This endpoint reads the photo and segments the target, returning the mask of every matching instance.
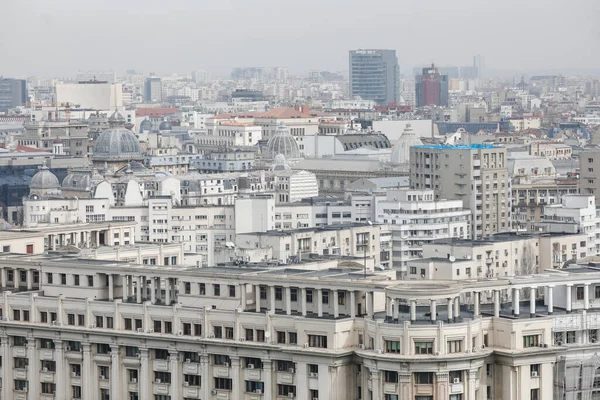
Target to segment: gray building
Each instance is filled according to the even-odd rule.
[[[0,78],[0,112],[5,112],[9,109],[25,104],[27,101],[27,94],[26,81],[20,79]]]
[[[595,195],[597,205],[600,200],[600,180],[598,177],[598,173],[600,170],[600,150],[595,148],[591,148],[579,153],[579,168],[580,172],[579,189],[580,194],[585,195]]]
[[[375,101],[379,104],[385,104],[397,102],[399,98],[399,67],[395,50],[364,50],[352,50],[349,54],[349,77],[350,92],[351,96],[359,96],[365,100],[371,100]]]
[[[144,89],[144,99],[148,102],[158,102],[162,101],[162,83],[160,77],[155,77],[151,76],[151,77],[146,78]]]
[[[410,177],[411,187],[415,189],[434,189],[435,200],[442,199],[459,199],[463,201],[463,207],[472,210],[472,225],[471,230],[473,239],[488,237],[496,233],[509,231],[511,218],[510,211],[510,183],[506,161],[506,148],[484,144],[450,146],[446,145],[427,145],[411,147],[410,156]]]

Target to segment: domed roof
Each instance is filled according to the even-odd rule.
[[[393,164],[410,164],[410,147],[414,146],[418,146],[423,144],[421,140],[415,134],[412,128],[410,123],[408,123],[405,128],[403,132],[394,145],[392,151],[390,158],[390,162]]]
[[[114,113],[108,118],[108,122],[110,126],[114,128],[115,127],[123,126],[125,123],[125,119],[122,114],[119,113],[117,109],[115,109]]]
[[[269,140],[267,144],[267,157],[270,159],[275,159],[277,155],[283,155],[285,160],[291,160],[301,158],[298,145],[295,139],[285,125],[280,124],[273,136]]]
[[[170,122],[166,120],[163,120],[159,126],[159,131],[170,131],[172,130],[172,126]]]
[[[285,156],[281,154],[277,154],[274,159],[274,161],[272,165],[271,166],[271,170],[275,171],[282,170],[289,170],[292,168],[286,162]]]
[[[152,121],[148,119],[145,119],[141,122],[139,131],[141,132],[152,131],[153,127],[153,125]]]
[[[84,172],[72,172],[65,177],[62,183],[62,189],[83,190],[90,190],[91,186],[91,174]]]
[[[92,158],[93,161],[122,161],[139,160],[143,158],[141,148],[137,139],[133,133],[125,128],[119,127],[120,128],[109,129],[102,132],[94,144]]]
[[[40,169],[33,177],[30,184],[30,189],[56,189],[60,187],[59,179],[49,170],[44,161],[44,163]]]

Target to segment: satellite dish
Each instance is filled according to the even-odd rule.
[[[448,258],[450,262],[454,262],[456,260],[454,256],[449,256],[449,258]]]
[[[266,331],[264,335],[265,337],[265,338],[269,339],[271,336],[271,334],[268,330],[267,333]]]

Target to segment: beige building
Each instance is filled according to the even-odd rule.
[[[596,203],[600,202],[600,179],[598,179],[598,174],[600,171],[600,149],[591,149],[580,152],[579,157],[579,163],[580,177],[579,186],[581,194],[592,195],[596,196]]]
[[[479,400],[562,399],[595,398],[600,392],[593,384],[598,378],[597,360],[600,313],[595,303],[600,295],[600,275],[596,268],[567,269],[524,278],[510,277],[493,280],[404,282],[393,280],[387,272],[369,273],[365,279],[360,268],[344,267],[336,260],[277,266],[263,264],[218,268],[152,267],[127,263],[54,257],[6,255],[0,259],[1,312],[2,398],[7,399],[168,399],[239,400],[286,399],[358,399]]]
[[[506,149],[495,145],[482,144],[478,145],[428,145],[411,147],[410,160],[410,176],[411,188],[418,189],[434,189],[435,200],[446,199],[461,199],[464,207],[472,211],[471,234],[474,239],[490,236],[496,233],[510,231],[510,183],[506,161]]]

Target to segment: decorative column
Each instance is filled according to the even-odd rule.
[[[91,390],[95,382],[98,378],[97,376],[93,376],[92,368],[91,347],[91,343],[82,343],[83,357],[82,374],[81,378],[82,386],[82,400],[94,400],[95,397]]]
[[[589,290],[590,284],[591,283],[588,282],[584,283],[584,310],[588,310],[589,308],[590,301],[589,298]]]
[[[410,300],[410,319],[411,323],[417,322],[416,321],[416,300]]]
[[[458,296],[454,298],[454,316],[453,316],[455,321],[458,322],[460,318],[460,297]]]
[[[29,269],[26,272],[26,276],[27,282],[26,282],[28,291],[29,290],[32,290],[33,286],[33,270]]]
[[[11,348],[8,336],[1,336],[1,354],[3,360],[7,360],[4,367],[2,369],[2,382],[4,383],[1,388],[1,393],[2,399],[8,399],[12,397],[12,388],[9,383],[13,380],[12,374],[13,372],[11,368],[6,366],[11,359]]]
[[[171,303],[171,278],[166,278],[165,281],[165,289],[164,304],[166,305],[170,305]]]
[[[137,303],[141,303],[142,302],[142,298],[141,283],[142,279],[139,275],[136,279],[136,301]]]
[[[246,289],[246,285],[247,284],[244,283],[240,284],[240,300],[241,306],[243,311],[246,311],[247,302],[246,298],[247,296]]]
[[[437,399],[446,399],[448,398],[449,386],[449,376],[448,372],[436,372],[437,392]],[[469,400],[471,400],[470,397]]]
[[[434,322],[436,321],[437,313],[436,302],[437,301],[433,299],[431,300],[430,301],[430,313],[431,321]]]
[[[334,298],[329,300],[332,301],[333,301],[333,305],[334,311],[333,309],[334,317],[336,320],[339,316],[339,312],[338,295],[338,290],[336,289],[335,288],[332,292],[332,297]]]
[[[496,289],[498,290],[494,290],[494,316],[499,318],[500,314],[501,305],[500,300],[500,290]]]
[[[268,286],[269,290],[269,297],[270,311],[273,313],[275,313],[276,309],[275,298],[275,288],[272,284],[271,286]]]
[[[121,374],[121,370],[119,352],[119,347],[116,343],[110,345],[111,349],[111,361],[110,372],[111,376],[110,385],[110,396],[111,400],[121,400],[121,384],[120,380]]]
[[[66,375],[69,370],[65,364],[64,349],[64,341],[57,339],[55,341],[54,339],[55,351],[56,368],[55,375],[55,381],[56,387],[55,398],[58,399],[67,398],[67,394]]]
[[[552,315],[553,313],[553,291],[554,285],[549,285],[547,289],[547,299],[546,299],[548,315]]]
[[[477,374],[477,370],[469,370],[464,372],[469,375],[468,376],[468,388],[469,398],[472,399],[476,399],[476,392],[478,388],[476,384]],[[483,388],[484,386],[480,387]]]
[[[171,395],[173,399],[178,399],[182,398],[181,393],[181,387],[179,365],[179,352],[175,349],[169,349],[169,354],[170,366],[169,370],[171,374],[171,385],[170,383],[171,391]]]
[[[317,290],[317,306],[318,316],[321,317],[323,316],[323,308],[322,289],[320,288],[318,289]]]
[[[531,318],[535,317],[536,311],[536,287],[531,287],[530,290],[530,316]]]
[[[27,376],[30,377],[28,381],[29,381],[28,391],[30,396],[35,399],[39,398],[40,394],[39,384],[40,360],[36,350],[36,339],[32,336],[28,336],[26,348],[27,348],[27,358],[29,359],[29,363],[27,369]],[[11,359],[8,359],[2,368],[10,368],[10,363]],[[10,385],[12,380],[7,382],[3,382],[3,384]]]
[[[291,315],[291,288],[289,287],[284,287],[285,295],[285,305],[286,315]]]
[[[154,304],[156,303],[156,277],[152,277],[150,278],[151,284],[150,292],[151,303]]]
[[[6,268],[0,268],[0,287],[4,288],[7,287],[7,277]],[[41,278],[41,273],[40,275],[40,280]]]
[[[307,315],[307,311],[306,292],[306,288],[301,288],[301,295],[300,293],[301,299],[301,312],[302,316],[306,316]]]
[[[209,359],[208,355],[204,354],[202,354],[200,358],[200,360],[201,376],[206,378],[201,378],[205,381],[208,378],[209,374]],[[203,399],[209,399],[210,397],[210,386],[212,386],[208,384],[204,384],[202,385],[201,386],[201,391],[202,395],[200,397]]]
[[[480,292],[475,292],[473,293],[474,305],[474,317],[476,318],[480,316]]]
[[[146,348],[140,348],[140,374],[138,382],[139,394],[139,399],[148,399],[150,395],[150,390],[152,387],[153,378],[150,376],[149,359],[149,350]]]
[[[449,323],[453,322],[453,300],[452,298],[448,298],[447,301],[447,305],[448,321]]]
[[[255,310],[256,312],[260,312],[261,310],[261,304],[260,291],[260,287],[259,285],[255,285],[254,287],[255,291]]]
[[[566,312],[569,313],[571,312],[572,308],[572,284],[567,284],[566,287]]]
[[[108,288],[109,292],[108,295],[108,299],[109,301],[113,301],[114,299],[114,278],[113,274],[108,274]]]
[[[231,399],[243,398],[244,396],[240,390],[241,383],[240,376],[240,356],[230,356],[231,363],[232,385]]]
[[[513,310],[513,315],[515,316],[519,316],[520,312],[520,293],[519,289],[515,288],[513,288],[513,296],[512,300]]]
[[[269,360],[263,360],[264,384],[264,393],[263,399],[271,399],[273,398],[272,394],[273,390],[272,385],[272,362],[269,358]]]
[[[379,399],[381,398],[379,394],[380,392],[380,387],[379,371],[376,369],[369,369],[371,379],[372,387],[372,398],[375,399]]]
[[[350,316],[353,318],[357,317],[356,316],[356,297],[355,292],[356,291],[352,290],[350,292]]]

